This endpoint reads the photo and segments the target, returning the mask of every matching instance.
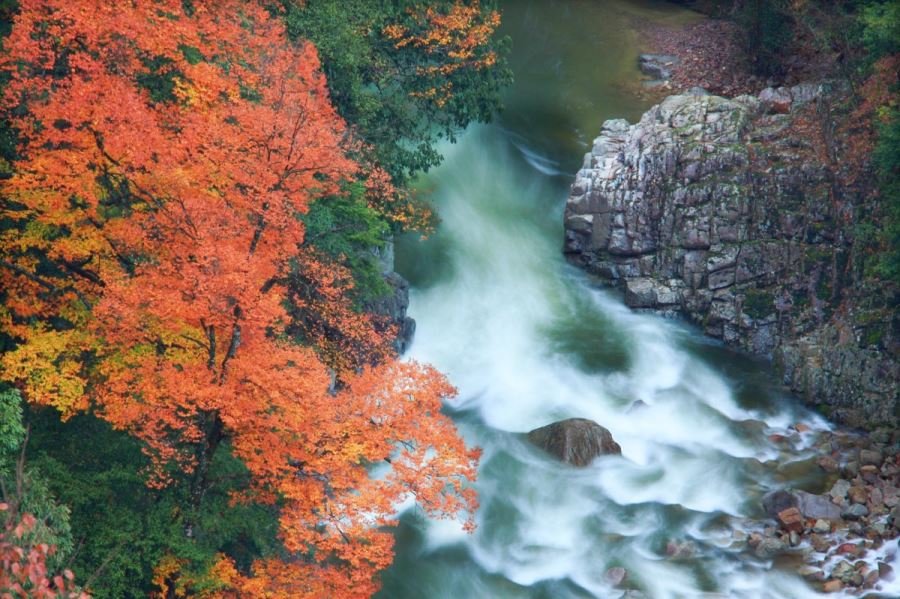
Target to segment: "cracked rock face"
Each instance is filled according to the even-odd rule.
[[[650,110],[634,126],[621,119],[607,121],[574,181],[565,211],[565,252],[571,260],[624,290],[626,303],[634,308],[680,312],[726,343],[774,359],[788,387],[835,419],[854,425],[871,426],[898,422],[898,354],[897,289],[865,275],[853,240],[857,219],[872,213],[859,191],[836,184],[840,161],[827,162],[816,138],[797,132],[796,123],[827,112],[832,92],[819,85],[808,85],[765,90],[759,95],[731,99],[701,94],[671,96]]]

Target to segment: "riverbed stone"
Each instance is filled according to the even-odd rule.
[[[884,456],[880,451],[867,449],[862,449],[860,452],[859,460],[862,465],[868,465],[881,466],[884,460]]]
[[[666,546],[666,555],[670,558],[676,560],[689,559],[693,558],[697,550],[696,543],[690,540],[670,540]]]
[[[829,521],[824,519],[817,519],[812,529],[817,533],[826,534],[831,532],[831,525]]]
[[[803,491],[797,491],[793,494],[797,497],[797,506],[804,517],[814,519],[838,520],[841,516],[840,508],[833,503],[828,496],[814,494]]]
[[[800,566],[798,570],[798,574],[808,581],[813,582],[820,582],[825,580],[826,576],[824,572],[818,567],[810,565]]]
[[[831,576],[836,579],[840,580],[842,583],[847,584],[852,583],[853,578],[856,573],[856,571],[852,563],[846,560],[840,560],[832,571]]]
[[[849,500],[853,503],[866,504],[869,498],[868,490],[863,486],[857,485],[851,487],[848,491],[847,496]]]
[[[896,529],[900,530],[900,505],[896,505],[898,506],[893,507],[889,515],[889,520],[892,525]]]
[[[882,489],[883,501],[886,506],[892,508],[900,504],[900,488],[897,487],[891,484],[886,484]]]
[[[842,511],[841,516],[846,519],[851,520],[858,520],[868,515],[869,511],[865,505],[854,503]]]
[[[869,492],[868,500],[871,506],[884,506],[884,495],[882,489],[877,487],[873,487]]]
[[[769,559],[786,551],[787,545],[782,539],[775,537],[763,538],[755,549],[755,554],[760,558],[765,559]]]
[[[836,460],[830,456],[823,456],[817,459],[818,464],[825,472],[832,473],[837,473],[841,467]]]
[[[867,589],[873,589],[879,580],[879,574],[877,570],[873,570],[865,574],[863,581],[862,588]]]
[[[533,430],[526,435],[531,442],[563,462],[582,467],[589,465],[598,455],[621,454],[621,448],[607,429],[593,421],[581,418],[572,418],[556,422]]]
[[[847,497],[847,495],[851,487],[851,483],[849,481],[842,479],[838,479],[833,485],[829,493],[833,500],[841,500]]]
[[[878,467],[873,465],[865,465],[860,467],[860,477],[867,483],[871,485],[875,484],[878,482],[880,475],[880,471]]]
[[[789,532],[801,532],[803,529],[803,516],[798,508],[794,507],[791,507],[779,512],[776,518],[783,529]]]
[[[822,534],[814,534],[810,536],[810,543],[814,550],[820,553],[826,553],[830,550],[832,543],[827,537]]]
[[[647,53],[639,56],[638,64],[641,71],[657,80],[666,81],[672,76],[671,67],[679,62],[678,58],[672,55],[652,54]]]

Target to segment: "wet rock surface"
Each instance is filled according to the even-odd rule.
[[[565,251],[570,260],[623,290],[628,306],[684,315],[727,344],[772,359],[788,388],[831,418],[855,426],[897,425],[900,409],[900,319],[893,308],[899,298],[896,286],[864,276],[859,245],[854,239],[857,219],[873,217],[853,189],[840,187],[835,176],[841,165],[822,157],[821,141],[803,128],[829,107],[835,92],[825,85],[806,84],[733,98],[693,94],[671,96],[647,112],[636,125],[620,119],[607,121],[574,181],[565,211]],[[877,454],[860,456],[858,468],[878,467]]]
[[[613,439],[609,431],[595,422],[586,419],[572,418],[553,423],[533,430],[527,434],[528,440],[561,461],[577,466],[588,466],[597,456],[611,454],[621,454],[621,448]]]

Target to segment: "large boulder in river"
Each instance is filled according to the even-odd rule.
[[[610,454],[621,454],[621,449],[608,430],[591,420],[579,418],[572,418],[553,423],[533,430],[527,434],[529,440],[555,457],[564,462],[577,466],[587,466],[596,456]]]

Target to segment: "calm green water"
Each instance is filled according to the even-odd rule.
[[[787,463],[797,484],[816,485],[815,476],[805,474],[803,438],[785,455],[767,439],[797,422],[825,426],[776,393],[767,367],[729,352],[678,323],[627,311],[617,294],[599,289],[561,258],[562,211],[569,184],[602,121],[616,117],[637,118],[648,106],[627,91],[637,78],[635,18],[684,22],[698,17],[659,1],[511,0],[504,4],[504,32],[513,38],[512,64],[517,80],[506,96],[506,111],[495,125],[470,129],[458,144],[445,147],[446,162],[422,180],[443,219],[438,233],[426,241],[408,237],[397,244],[397,269],[413,283],[411,314],[419,324],[410,355],[446,371],[460,393],[448,408],[468,441],[485,449],[477,485],[481,502],[475,534],[464,534],[457,523],[427,521],[414,506],[404,506],[394,566],[384,574],[383,598],[519,598],[622,597],[624,590],[610,588],[603,575],[611,566],[624,566],[630,575],[626,586],[652,597],[801,597],[814,595],[798,577],[739,551],[733,541],[734,530],[748,527],[745,518],[756,513],[760,495],[781,483]],[[525,443],[521,433],[563,417],[589,417],[609,428],[623,449],[623,456],[602,458],[584,470],[560,465]],[[670,540],[695,542],[693,558],[668,560],[664,549]]]

